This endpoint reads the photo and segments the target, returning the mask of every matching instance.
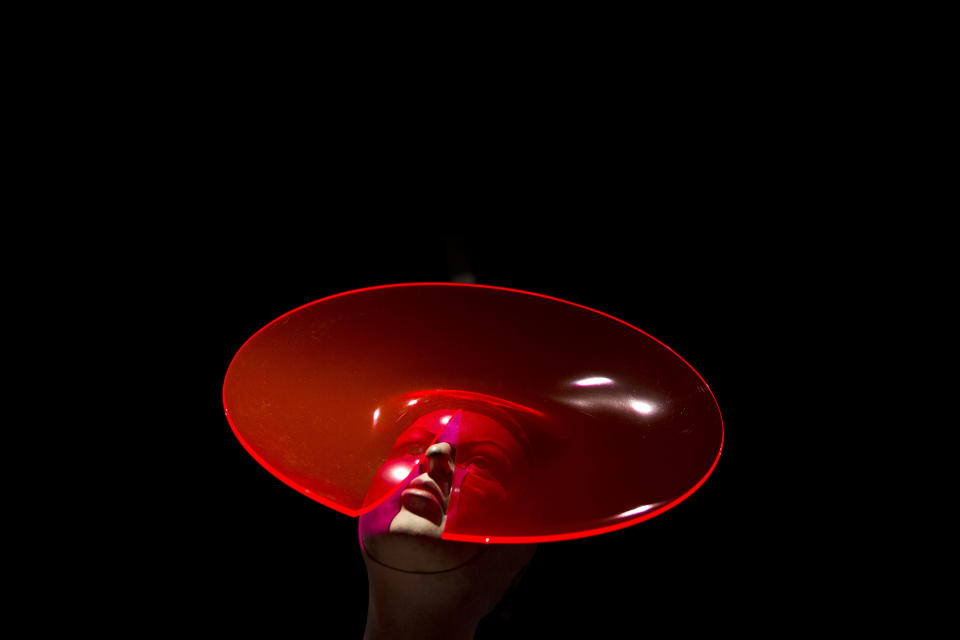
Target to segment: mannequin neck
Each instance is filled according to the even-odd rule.
[[[433,574],[420,574],[403,572],[378,564],[364,554],[369,584],[369,596],[365,640],[472,640],[479,622],[494,605],[482,590],[478,590],[468,571],[456,571]]]

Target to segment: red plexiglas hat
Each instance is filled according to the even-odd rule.
[[[228,368],[222,395],[227,418],[244,448],[275,476],[312,499],[353,517],[367,513],[392,497],[418,473],[427,447],[444,441],[452,446],[454,470],[442,538],[467,542],[532,543],[589,536],[629,526],[666,511],[693,493],[713,471],[722,449],[723,425],[717,402],[699,374],[669,347],[629,324],[596,310],[538,294],[481,285],[425,283],[381,286],[338,294],[297,308],[265,326],[242,346]]]

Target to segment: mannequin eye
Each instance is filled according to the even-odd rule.
[[[471,469],[476,474],[484,478],[500,480],[506,478],[510,471],[510,461],[497,447],[481,442],[471,442],[464,445],[458,453],[456,464],[462,468]]]
[[[427,446],[428,445],[421,440],[415,439],[408,439],[404,442],[398,442],[394,447],[389,455],[390,457],[413,456],[421,456],[426,450]]]

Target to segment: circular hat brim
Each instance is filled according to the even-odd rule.
[[[423,448],[409,448],[411,429],[423,431],[425,416],[456,416],[458,479],[442,538],[474,542],[538,542],[583,537],[629,526],[666,511],[693,493],[713,471],[723,446],[723,425],[717,401],[701,376],[675,352],[641,330],[602,312],[539,294],[480,285],[419,283],[376,287],[342,293],[299,307],[268,324],[245,343],[229,365],[223,388],[224,407],[230,426],[247,451],[274,476],[316,501],[351,516],[360,516],[385,502],[419,466]],[[423,447],[451,435],[442,422],[420,434]]]

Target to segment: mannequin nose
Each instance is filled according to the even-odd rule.
[[[421,463],[420,472],[429,474],[441,487],[446,492],[452,480],[454,468],[454,461],[455,449],[450,443],[436,443],[428,448],[425,453],[424,459]]]

